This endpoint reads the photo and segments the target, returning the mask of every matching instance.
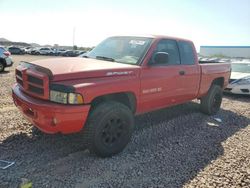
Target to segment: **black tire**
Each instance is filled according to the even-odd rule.
[[[0,72],[3,72],[5,68],[5,67],[4,63],[0,62]]]
[[[126,146],[130,140],[133,132],[134,126],[134,117],[130,109],[126,106],[122,104],[117,102],[110,101],[99,104],[96,108],[91,111],[89,116],[88,121],[84,128],[84,134],[87,144],[88,149],[91,153],[95,153],[97,156],[104,157],[109,157],[116,154],[121,152]]]
[[[220,108],[222,101],[222,88],[220,86],[216,85],[212,85],[209,90],[206,96],[202,97],[201,100],[201,111],[206,114],[211,115],[213,115],[217,113],[220,109]]]

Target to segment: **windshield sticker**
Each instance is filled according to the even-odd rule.
[[[144,45],[145,43],[145,41],[137,40],[132,40],[128,43],[135,45]]]

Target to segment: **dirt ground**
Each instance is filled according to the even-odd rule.
[[[4,170],[0,169],[0,187],[17,187],[22,183],[30,183],[35,187],[154,187],[250,187],[250,97],[228,95],[224,97],[221,111],[216,116],[212,117],[200,113],[198,102],[194,101],[171,108],[157,111],[135,117],[136,128],[132,140],[123,152],[111,158],[102,159],[90,154],[84,147],[82,135],[78,134],[70,135],[47,135],[33,129],[31,124],[25,120],[12,101],[11,94],[11,87],[15,81],[14,68],[20,61],[30,61],[42,58],[50,58],[45,56],[13,55],[13,59],[15,63],[13,67],[7,68],[5,72],[0,74],[0,160],[15,161],[14,165]],[[223,122],[217,122],[213,117],[220,117]]]

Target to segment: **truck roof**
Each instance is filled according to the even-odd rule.
[[[187,39],[176,37],[169,36],[163,35],[162,35],[146,34],[144,35],[127,35],[111,36],[112,37],[127,37],[125,36],[130,37],[144,37],[156,39],[166,39],[181,40],[191,42],[193,41]]]

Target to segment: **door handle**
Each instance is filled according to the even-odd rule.
[[[179,71],[179,75],[185,75],[185,71],[181,70],[183,71]]]

